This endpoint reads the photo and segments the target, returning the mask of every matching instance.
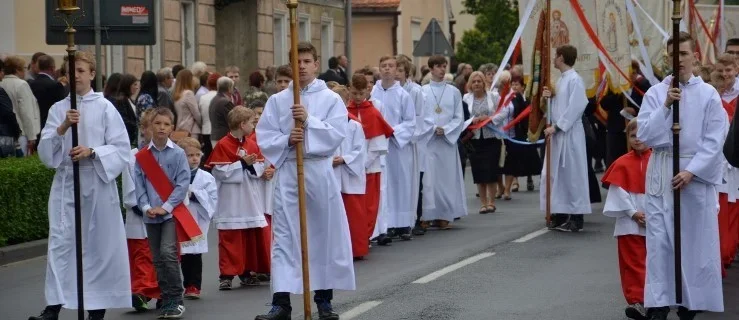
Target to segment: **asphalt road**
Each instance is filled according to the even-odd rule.
[[[511,201],[498,201],[496,214],[478,215],[479,203],[475,196],[475,189],[468,176],[467,187],[468,203],[471,214],[454,224],[452,230],[431,232],[407,242],[395,242],[389,247],[374,247],[366,260],[355,263],[358,291],[335,293],[334,307],[344,320],[353,319],[371,320],[472,319],[496,320],[501,319],[531,320],[538,319],[558,320],[573,319],[623,320],[624,301],[620,287],[615,239],[612,238],[613,221],[600,214],[602,205],[593,205],[593,215],[586,217],[585,229],[581,233],[539,232],[544,226],[543,214],[538,211],[538,192],[517,192]],[[203,293],[201,301],[186,301],[187,319],[253,319],[254,315],[267,311],[271,296],[268,283],[258,287],[238,288],[237,280],[233,291],[218,291],[217,247],[216,238],[212,232],[209,239],[211,252],[205,255]],[[41,257],[0,267],[0,319],[24,320],[40,311],[44,307],[43,288],[46,259]],[[725,278],[725,303],[727,312],[720,314],[701,314],[695,319],[739,319],[739,264]],[[124,310],[109,310],[106,319],[156,319],[156,312],[135,313]],[[302,301],[299,296],[293,296],[293,319],[302,319]],[[76,319],[76,312],[64,310],[60,319]]]

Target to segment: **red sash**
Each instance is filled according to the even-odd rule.
[[[515,92],[513,92],[508,89],[506,95],[502,97],[498,100],[503,102],[497,106],[498,107],[493,115],[497,115],[505,106],[510,103],[515,96]],[[481,128],[485,126],[492,121],[492,117],[488,117],[488,118],[475,124],[472,124],[467,127],[468,130],[476,130]]]
[[[726,101],[722,99],[722,103],[724,108],[728,115],[730,123],[732,121],[733,121],[735,111],[736,111],[737,102],[739,99],[735,98],[731,101]]]
[[[147,179],[152,185],[162,201],[166,201],[174,189],[167,176],[157,162],[149,148],[147,148],[138,152],[135,156],[139,165],[146,176]],[[177,239],[179,243],[201,240],[202,236],[202,232],[190,212],[184,204],[181,203],[175,207],[171,213],[175,219],[176,224]]]

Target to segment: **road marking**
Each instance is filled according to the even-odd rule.
[[[355,318],[364,313],[382,304],[382,301],[369,301],[363,303],[352,309],[340,315],[340,319],[349,320]]]
[[[442,276],[466,266],[481,260],[495,255],[495,252],[484,252],[461,261],[434,272],[423,277],[413,282],[415,284],[423,284],[428,283],[437,279]]]
[[[542,229],[538,230],[528,234],[520,238],[513,241],[511,242],[516,243],[523,243],[542,235],[547,233],[550,231],[547,227]]]

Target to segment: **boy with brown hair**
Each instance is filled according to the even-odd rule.
[[[256,143],[246,137],[255,129],[252,120],[255,112],[239,105],[229,112],[228,121],[230,132],[218,142],[205,166],[212,168],[212,173],[218,185],[218,200],[214,221],[218,230],[220,279],[219,290],[231,290],[234,276],[239,276],[242,286],[258,285],[257,273],[270,273],[270,244],[261,234],[269,231],[263,208],[261,204],[259,180],[264,172],[264,163],[256,162],[259,155]]]

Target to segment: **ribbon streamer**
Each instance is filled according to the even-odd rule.
[[[641,55],[643,60],[647,65],[645,66],[640,60],[639,63],[640,67],[643,71],[644,75],[649,81],[651,85],[659,84],[659,82],[654,74],[651,62],[651,59],[649,55],[642,36],[641,30],[633,4],[632,0],[625,0],[627,10],[630,15],[634,29],[636,33]]]
[[[491,84],[490,90],[492,91],[500,76],[504,70],[505,63],[510,59],[521,37],[528,20],[533,10],[535,4],[539,0],[530,0],[527,6],[524,14],[520,21],[519,25],[500,64]]]

